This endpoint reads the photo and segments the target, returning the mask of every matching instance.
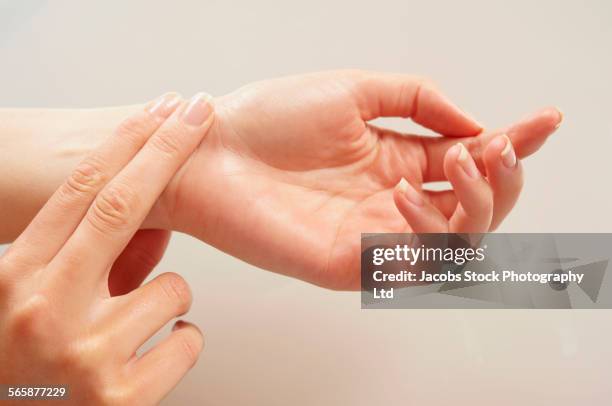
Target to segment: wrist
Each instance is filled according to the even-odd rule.
[[[3,225],[0,235],[0,242],[12,241],[23,230],[54,192],[69,175],[75,166],[105,138],[109,136],[120,121],[138,107],[126,106],[117,108],[82,110],[60,109],[28,109],[0,110],[0,167],[3,175],[0,179],[0,221]]]

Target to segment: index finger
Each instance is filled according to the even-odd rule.
[[[150,137],[179,105],[180,99],[178,93],[169,93],[148,104],[121,123],[109,138],[93,151],[73,170],[71,174],[56,191],[24,231],[13,244],[10,249],[16,252],[26,252],[30,261],[39,264],[46,264],[51,261],[75,230],[100,190],[129,163]]]
[[[153,135],[128,165],[113,179],[104,188],[98,195],[74,233],[50,264],[52,268],[57,267],[56,274],[61,278],[63,273],[77,272],[87,274],[65,278],[80,283],[95,282],[105,275],[112,264],[128,243],[174,175],[199,144],[213,122],[213,109],[210,96],[200,93],[193,97],[188,104],[184,103],[171,115]],[[76,262],[79,269],[73,269]]]

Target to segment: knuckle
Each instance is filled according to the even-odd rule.
[[[175,158],[181,155],[181,144],[180,135],[187,131],[183,126],[177,123],[175,123],[167,127],[159,130],[157,134],[150,139],[151,147],[160,152],[164,155],[170,158]]]
[[[338,72],[341,72],[338,76],[347,78],[348,82],[352,84],[353,86],[352,90],[357,94],[364,92],[367,94],[369,93],[370,89],[376,88],[377,84],[377,73],[372,71],[357,69],[346,69]]]
[[[404,81],[407,83],[413,82],[416,88],[420,90],[427,89],[437,89],[438,87],[437,83],[431,78],[427,76],[423,75],[411,75],[408,77],[412,80],[408,80]]]
[[[97,389],[95,397],[97,400],[96,404],[105,405],[116,405],[118,406],[134,404],[135,403],[131,403],[131,396],[122,388],[112,387],[102,389]]]
[[[72,346],[68,353],[76,357],[77,361],[82,362],[87,365],[95,365],[101,360],[99,359],[105,352],[101,350],[104,348],[105,341],[103,337],[99,335],[93,335],[78,339],[77,343]]]
[[[101,337],[75,337],[73,336],[66,339],[59,345],[55,345],[55,348],[49,349],[49,360],[54,367],[59,370],[64,370],[77,371],[83,386],[89,388],[92,393],[104,387],[106,378],[108,374],[103,367],[108,364],[108,343],[104,341]]]
[[[60,191],[64,196],[68,197],[79,196],[92,193],[104,182],[104,174],[103,165],[100,159],[94,155],[88,158],[79,164],[67,179]]]
[[[402,76],[398,81],[395,101],[396,105],[395,106],[398,111],[404,111],[406,116],[415,118],[419,113],[419,106],[421,103],[423,95],[428,89],[434,89],[435,86],[431,80],[426,77],[420,76]]]
[[[133,116],[123,121],[119,126],[117,130],[117,135],[123,139],[128,140],[138,145],[142,145],[147,138],[150,137],[155,127],[154,119],[148,114],[143,112]]]
[[[131,188],[123,185],[115,184],[109,186],[98,195],[88,215],[89,222],[95,227],[105,232],[110,231],[115,231],[123,229],[129,224],[133,214],[137,211],[138,203],[138,197]]]
[[[11,311],[9,318],[9,327],[12,337],[29,341],[47,338],[49,332],[48,327],[52,327],[54,321],[49,311],[50,305],[48,298],[41,294],[36,294],[23,302],[17,307]]]
[[[416,87],[412,86],[409,82],[405,81],[399,84],[396,99],[394,100],[395,106],[396,111],[406,111],[405,115],[410,116],[416,115],[416,106],[418,102],[417,98],[419,94],[419,90],[421,85],[418,81]]]
[[[57,364],[60,368],[71,369],[79,369],[82,374],[86,369],[82,367],[87,363],[86,358],[87,354],[83,351],[79,345],[66,345],[56,350],[54,356]],[[87,376],[89,381],[92,377]]]
[[[434,89],[438,87],[437,82],[430,77],[426,76],[417,76],[416,80],[422,87],[433,88],[435,88]]]
[[[105,345],[103,338],[98,336],[82,337],[72,337],[63,345],[58,347],[54,354],[54,358],[58,367],[64,369],[79,370],[83,377],[83,380],[89,382],[97,382],[99,377],[97,372],[97,368],[104,363]]]
[[[105,405],[132,405],[137,404],[135,400],[137,397],[135,393],[131,390],[125,386],[112,385],[107,387],[97,389],[95,397],[99,400],[97,403]]]
[[[191,305],[192,299],[191,291],[186,281],[180,275],[173,273],[165,273],[158,280],[159,286],[165,297],[172,303],[177,306],[177,310],[181,313],[184,313],[188,311]]]

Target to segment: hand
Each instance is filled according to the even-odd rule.
[[[493,168],[500,159],[482,159],[484,149],[494,136],[507,133],[520,159],[536,151],[559,124],[561,117],[555,109],[545,109],[511,127],[493,131],[485,131],[450,102],[428,82],[411,76],[348,71],[339,71],[284,78],[251,84],[216,101],[217,120],[209,135],[169,188],[165,201],[172,227],[189,233],[231,254],[258,266],[330,288],[353,289],[359,286],[360,232],[404,232],[423,228],[408,214],[408,225],[394,204],[393,190],[403,176],[418,191],[424,183],[446,179],[444,155],[458,141],[465,145],[483,172]],[[512,207],[520,190],[520,168],[505,182],[503,172],[489,173],[489,181],[495,201],[489,221],[485,218],[473,227],[464,223],[465,228],[482,230],[496,227]],[[371,125],[368,121],[383,116],[404,116],[445,136],[440,138],[407,136]],[[439,193],[424,192],[423,197],[448,218],[455,210],[458,201],[453,192]],[[483,181],[478,179],[476,190],[482,195]],[[429,219],[440,224],[439,215]],[[435,213],[426,206],[426,212]]]
[[[168,240],[169,232],[156,230],[137,230],[179,168],[199,144],[213,120],[211,105],[199,96],[186,105],[174,95],[168,95],[126,121],[107,141],[82,163],[55,193],[26,229],[0,258],[0,382],[20,386],[69,385],[69,402],[76,405],[119,404],[156,404],[172,389],[196,361],[203,344],[202,335],[194,325],[178,321],[170,336],[142,355],[136,354],[141,345],[172,319],[188,311],[191,301],[189,287],[180,276],[166,272],[140,288],[141,282],[160,259]]]

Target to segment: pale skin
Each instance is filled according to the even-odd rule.
[[[183,231],[257,266],[333,289],[357,289],[359,285],[359,236],[361,232],[451,231],[458,232],[481,232],[495,229],[515,204],[522,186],[521,159],[535,152],[558,127],[563,117],[555,108],[545,108],[512,125],[495,130],[487,130],[452,104],[429,81],[413,76],[357,71],[333,71],[258,82],[216,99],[216,120],[209,134],[186,164],[172,180],[145,223],[145,227]],[[74,127],[60,129],[50,138],[57,141],[49,147],[63,152],[56,167],[32,170],[31,182],[38,185],[56,185],[89,147],[110,132],[109,128],[138,106],[111,109],[56,112],[72,119]],[[370,125],[368,121],[381,116],[406,117],[441,134],[438,139],[405,136]],[[2,208],[11,230],[3,235],[4,240],[13,238],[42,203],[21,205],[16,209],[7,201]],[[474,159],[480,171],[476,178],[464,177],[458,157],[460,151],[451,149],[459,141],[468,149],[467,163]],[[433,193],[422,190],[425,183],[445,179],[451,182],[454,191]],[[406,184],[399,184],[403,177],[426,203],[420,206],[405,201]],[[502,153],[516,154],[518,163],[510,168],[502,165]],[[30,202],[44,202],[50,186],[41,186]],[[32,185],[11,184],[12,189],[23,194],[31,194]],[[61,118],[43,112],[42,120],[57,122]],[[36,127],[54,132],[43,123]],[[507,138],[512,144],[507,152]]]
[[[139,286],[163,256],[171,229],[187,232],[255,265],[330,288],[357,289],[360,232],[482,232],[495,229],[512,208],[523,186],[520,159],[536,151],[559,125],[562,115],[549,107],[511,126],[488,132],[449,101],[427,81],[416,77],[355,71],[337,71],[259,82],[214,100],[215,109],[197,124],[185,121],[190,105],[210,105],[200,98],[186,104],[171,93],[148,105],[96,110],[0,110],[0,148],[4,177],[0,178],[1,239],[15,241],[0,259],[0,382],[19,385],[69,384],[74,404],[154,404],[164,397],[194,364],[203,346],[202,335],[195,325],[180,320],[167,338],[143,355],[136,352],[147,339],[190,308],[191,298],[186,282],[177,274],[167,273]],[[405,116],[443,135],[435,139],[404,135],[372,126],[368,121],[381,116]],[[448,179],[454,190],[432,193],[422,189],[426,182]]]
[[[188,104],[175,97],[173,104],[153,103],[127,120],[80,164],[56,191],[24,231],[0,258],[0,383],[18,386],[69,385],[69,399],[61,402],[78,405],[155,405],[173,388],[196,361],[203,345],[202,333],[193,324],[182,321],[176,322],[170,335],[148,351],[138,355],[137,350],[152,336],[173,319],[187,312],[191,304],[191,295],[187,283],[178,274],[164,273],[140,287],[141,281],[160,258],[168,238],[167,232],[138,230],[169,181],[202,140],[215,118],[208,100],[197,96]],[[19,399],[19,404],[37,404],[41,402]],[[149,254],[148,260],[142,261],[142,251]]]

